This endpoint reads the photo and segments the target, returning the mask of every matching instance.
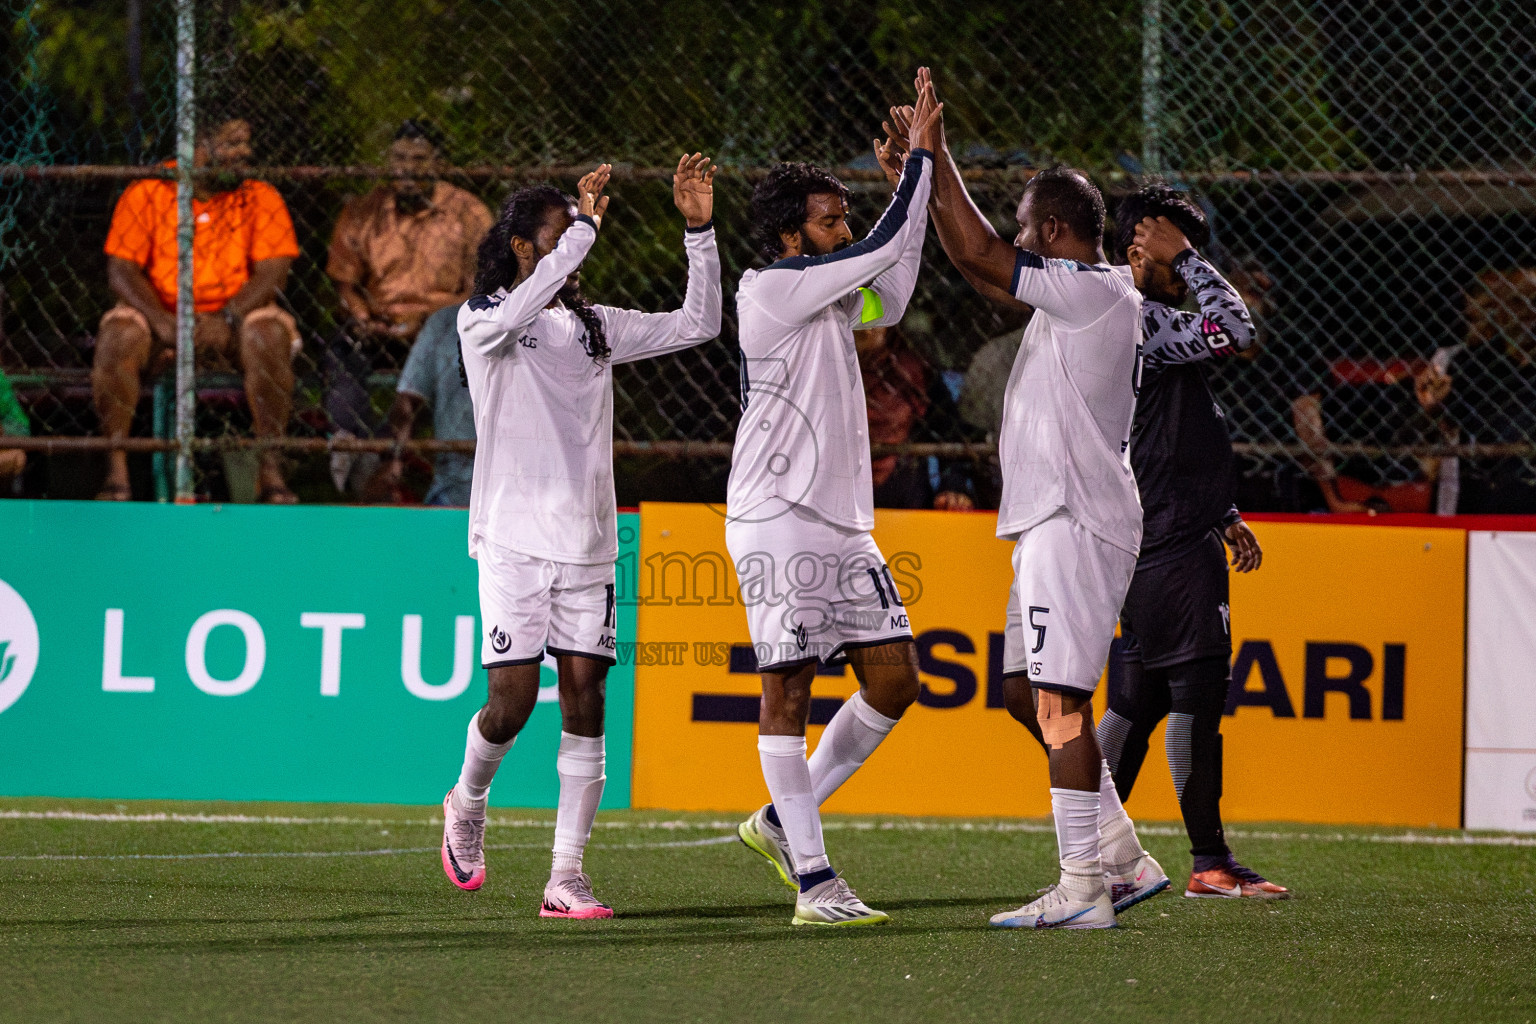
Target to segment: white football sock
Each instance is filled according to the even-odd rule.
[[[562,731],[557,763],[559,795],[553,849],[552,875],[573,874],[581,871],[584,849],[588,842],[605,783],[605,738],[579,736]]]
[[[1120,802],[1107,760],[1102,766],[1099,809],[1100,855],[1106,870],[1122,874],[1145,854],[1136,834],[1133,823]]]
[[[1062,870],[1061,885],[1065,892],[1077,899],[1092,900],[1103,890],[1099,850],[1099,793],[1052,787],[1050,791]]]
[[[785,833],[797,872],[805,876],[830,867],[826,856],[819,812],[806,759],[806,739],[799,736],[759,736],[758,745],[763,774],[775,809]]]
[[[897,724],[897,719],[888,718],[871,707],[856,691],[839,709],[829,723],[808,763],[815,798],[818,805],[825,802],[859,768]]]
[[[515,737],[504,744],[494,744],[485,739],[479,728],[479,714],[478,710],[469,723],[464,761],[459,779],[454,791],[454,803],[459,812],[475,817],[484,815],[487,804],[489,787],[504,757],[514,744]]]

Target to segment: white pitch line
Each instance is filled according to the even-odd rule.
[[[296,859],[398,855],[405,854],[421,854],[437,852],[437,847],[423,848],[392,848],[352,851],[308,851],[252,852],[236,851],[163,854],[72,855],[64,854],[20,855],[0,856],[0,861],[46,861],[50,862],[99,861],[165,861],[219,859]]]
[[[705,839],[656,843],[626,844],[593,844],[594,849],[659,849],[701,847],[739,842],[738,835],[733,832],[728,835],[711,837]]]
[[[0,861],[46,861],[50,862],[103,861],[160,861],[234,859],[299,859],[411,855],[438,853],[439,847],[389,848],[342,851],[233,851],[161,854],[74,855],[70,854],[14,855],[0,856]],[[592,844],[591,849],[617,849],[626,850],[698,847],[736,842],[735,834],[696,840],[656,843],[622,844]],[[484,848],[491,850],[546,849],[547,843],[525,843],[521,844],[489,844]]]
[[[289,826],[312,825],[356,825],[373,827],[442,826],[442,820],[439,816],[420,819],[398,818],[364,818],[345,816],[301,817],[297,816],[158,812],[133,813],[115,812],[91,812],[62,809],[39,811],[0,809],[0,820],[57,820],[113,823],[180,824],[244,824]],[[598,821],[594,828],[621,829],[658,829],[662,830],[735,828],[737,822],[678,821]],[[487,824],[497,827],[554,828],[553,820],[543,819],[491,817]]]
[[[354,825],[374,827],[441,827],[442,818],[408,819],[366,818],[343,816],[307,817],[293,816],[156,812],[143,813],[91,812],[62,809],[42,811],[0,809],[0,820],[49,820],[94,822],[168,824],[243,824],[289,826],[320,825]],[[1265,841],[1302,841],[1332,843],[1364,842],[1400,845],[1536,847],[1536,836],[1511,834],[1427,834],[1411,831],[1396,833],[1293,832],[1228,828],[1227,833],[1235,838]],[[823,821],[823,831],[953,832],[1047,834],[1055,832],[1053,823],[1033,821],[995,822],[900,820],[833,820]],[[699,821],[677,820],[639,821],[596,821],[595,830],[624,831],[734,831],[737,821]],[[490,816],[487,827],[553,829],[553,820]],[[1185,831],[1175,825],[1138,825],[1138,834],[1163,837],[1182,837]]]

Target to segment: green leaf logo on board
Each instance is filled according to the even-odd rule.
[[[8,653],[10,640],[0,640],[0,683],[4,682],[10,675],[16,662],[16,655]]]

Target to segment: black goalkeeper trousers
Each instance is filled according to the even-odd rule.
[[[1222,790],[1222,738],[1219,731],[1230,680],[1229,661],[1224,657],[1205,657],[1157,668],[1145,667],[1135,637],[1124,637],[1116,643],[1116,671],[1111,672],[1108,709],[1099,726],[1099,740],[1122,801],[1128,800],[1148,751],[1150,737],[1160,722],[1167,718],[1166,754],[1198,872],[1218,866],[1229,856],[1219,809]]]

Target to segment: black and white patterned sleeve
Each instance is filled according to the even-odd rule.
[[[1143,331],[1145,371],[1151,372],[1168,365],[1232,355],[1250,346],[1255,339],[1255,330],[1247,308],[1237,291],[1207,262],[1192,247],[1176,257],[1171,267],[1188,285],[1200,309],[1195,312],[1179,310],[1160,303],[1148,301],[1143,304]]]

